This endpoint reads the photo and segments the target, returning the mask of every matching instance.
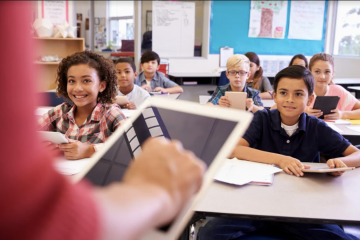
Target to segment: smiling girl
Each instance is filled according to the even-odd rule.
[[[315,84],[314,91],[315,98],[310,105],[305,111],[307,113],[314,116],[319,117],[323,114],[320,110],[314,109],[312,108],[314,104],[316,96],[339,96],[340,98],[337,108],[332,110],[333,113],[324,116],[324,119],[328,120],[343,119],[360,119],[360,102],[349,92],[341,86],[333,84],[331,84],[334,74],[334,60],[332,56],[328,54],[324,53],[318,53],[313,56],[310,61],[309,65],[309,69],[313,75],[315,80]]]
[[[74,54],[63,59],[59,65],[57,73],[57,95],[62,97],[72,103],[70,104],[66,102],[51,109],[39,119],[39,130],[46,131],[51,131],[63,133],[68,138],[70,143],[57,145],[52,144],[52,148],[62,151],[66,159],[78,159],[90,157],[121,124],[125,118],[117,104],[111,104],[117,94],[117,85],[115,71],[113,64],[100,55],[90,51],[82,51]]]

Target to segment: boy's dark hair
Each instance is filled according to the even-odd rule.
[[[145,63],[150,61],[157,60],[159,66],[160,64],[160,58],[158,54],[156,52],[152,51],[146,51],[141,57],[141,64]]]
[[[116,60],[115,65],[116,67],[116,64],[121,63],[128,63],[132,68],[135,73],[136,71],[136,67],[134,61],[130,58],[120,58]]]
[[[70,101],[67,91],[67,75],[69,68],[75,65],[85,64],[92,68],[96,70],[100,81],[106,81],[106,87],[103,92],[99,92],[98,97],[98,102],[105,104],[108,103],[112,103],[115,98],[117,94],[117,83],[116,72],[112,62],[101,55],[89,50],[84,51],[75,53],[65,58],[63,58],[58,67],[56,80],[57,86],[57,95],[65,98]]]
[[[281,78],[287,77],[288,78],[298,79],[302,79],[305,83],[307,87],[309,96],[313,94],[314,88],[314,78],[310,71],[306,68],[302,66],[298,65],[294,65],[285,68],[276,74],[276,75],[274,79],[274,90],[276,94],[277,92],[277,88],[279,81],[280,83]]]
[[[302,59],[305,63],[305,67],[308,68],[308,63],[307,59],[304,55],[300,54],[298,54],[294,56],[293,57],[291,60],[289,64],[289,66],[292,66],[293,65],[293,61],[296,59]]]

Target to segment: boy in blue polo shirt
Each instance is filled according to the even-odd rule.
[[[264,109],[255,113],[253,121],[231,156],[241,159],[279,165],[286,173],[297,176],[303,176],[302,169],[310,167],[302,162],[320,162],[320,152],[329,158],[327,165],[331,168],[335,168],[348,166],[355,167],[360,166],[360,151],[352,145],[341,135],[332,129],[324,122],[312,116],[307,115],[304,111],[307,105],[311,104],[313,99],[314,79],[310,71],[301,66],[290,66],[279,72],[274,78],[274,99],[277,104],[278,108],[273,110]],[[243,220],[239,219],[228,219],[214,218],[199,231],[198,240],[225,239],[234,239],[233,235],[239,237],[251,233],[268,229],[270,225],[279,229],[284,236],[294,239],[336,239],[357,239],[345,233],[340,226],[333,224],[308,224]],[[336,176],[340,176],[344,172],[332,172]]]

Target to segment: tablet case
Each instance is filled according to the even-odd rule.
[[[323,113],[323,115],[318,118],[323,119],[324,119],[324,115],[330,114],[332,113],[331,110],[336,109],[338,103],[340,98],[337,96],[317,96],[314,104],[313,109],[318,109],[322,111]]]

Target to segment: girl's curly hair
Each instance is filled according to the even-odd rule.
[[[98,101],[104,104],[108,103],[112,103],[115,98],[117,94],[117,82],[116,71],[111,61],[96,53],[92,51],[86,50],[84,51],[75,53],[65,58],[63,58],[58,67],[56,80],[57,86],[57,95],[65,98],[70,101],[67,91],[67,74],[70,67],[81,64],[86,64],[97,71],[98,76],[100,81],[106,81],[106,87],[103,92],[99,92],[98,97]]]

